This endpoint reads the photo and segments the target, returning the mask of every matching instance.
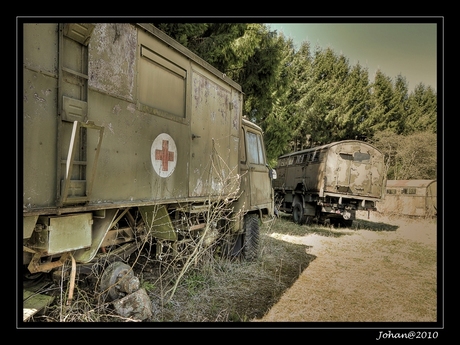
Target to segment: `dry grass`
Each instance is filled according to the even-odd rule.
[[[316,258],[288,291],[284,293],[279,302],[262,318],[256,321],[323,322],[437,322],[437,268],[436,223],[429,220],[389,219],[378,219],[374,221],[359,220],[353,225],[357,230],[339,229],[331,230],[331,236],[327,237],[315,233],[304,236],[288,236],[277,234],[272,235],[284,240],[307,245],[309,254],[314,254]]]
[[[357,321],[361,322],[390,321],[437,321],[437,307],[436,224],[432,222],[391,219],[356,220],[352,229],[335,229],[318,226],[298,226],[285,215],[261,227],[261,257],[253,262],[233,262],[203,253],[198,264],[190,267],[178,283],[176,277],[181,268],[173,265],[166,266],[148,258],[145,251],[133,261],[133,268],[150,297],[154,307],[152,318],[143,322],[240,322],[261,321],[318,322]],[[121,318],[112,311],[110,304],[101,303],[91,292],[91,287],[76,290],[73,304],[64,311],[58,295],[56,303],[47,311],[46,315],[35,316],[33,321],[44,322],[135,322],[135,320]],[[166,293],[175,285],[175,293],[172,297]]]

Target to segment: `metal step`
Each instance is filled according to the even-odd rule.
[[[36,292],[24,289],[23,292],[23,321],[27,321],[34,315],[41,311],[52,303],[55,297],[37,293]]]

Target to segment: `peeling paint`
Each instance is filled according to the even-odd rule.
[[[121,108],[119,104],[118,104],[114,106],[112,110],[112,114],[113,113],[118,115],[121,111]]]
[[[213,180],[212,178],[211,188],[214,192],[215,191],[219,192],[223,190],[223,184],[221,180],[219,179],[214,178]]]
[[[130,100],[134,99],[137,42],[137,36],[135,27],[130,24],[117,23],[113,24],[97,24],[93,32],[93,36],[89,45],[89,77],[88,84],[92,87]]]
[[[114,134],[114,129],[113,131],[112,123],[109,123],[108,126],[109,131],[113,134]]]
[[[133,114],[136,110],[136,108],[134,104],[133,103],[129,103],[127,107],[127,110],[131,113]]]
[[[201,179],[198,179],[196,183],[196,185],[193,192],[193,195],[201,195],[203,187],[203,183]]]
[[[46,102],[46,100],[38,95],[37,93],[34,93],[34,96],[37,101],[42,102]]]
[[[287,154],[279,157],[276,169],[278,177],[272,182],[277,198],[285,199],[279,210],[293,210],[297,199],[291,196],[295,190],[304,190],[303,194],[308,203],[315,207],[314,203],[324,203],[321,210],[322,214],[332,213],[341,214],[339,208],[334,204],[341,205],[341,210],[348,208],[354,210],[360,207],[375,207],[375,201],[382,199],[383,183],[385,177],[383,155],[375,148],[366,143],[352,140],[345,140]],[[317,215],[313,208],[310,212],[307,206],[302,212],[307,212],[309,217]],[[343,213],[343,219],[347,219]]]

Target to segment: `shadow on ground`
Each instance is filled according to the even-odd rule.
[[[259,268],[256,279],[248,279],[239,286],[248,291],[247,298],[234,302],[239,315],[245,315],[245,320],[260,318],[267,313],[272,306],[278,302],[284,292],[290,288],[302,273],[317,256],[307,253],[308,246],[300,244],[295,244],[283,241],[267,236],[263,236],[263,243],[260,258],[258,262]]]
[[[315,233],[319,235],[338,237],[349,235],[345,232],[335,231],[336,230],[358,230],[381,231],[396,231],[399,227],[399,226],[386,223],[373,221],[362,219],[355,219],[350,227],[346,228],[339,226],[341,225],[328,226],[321,224],[313,223],[306,225],[300,225],[293,222],[292,215],[280,212],[277,221],[281,221],[277,225],[278,232],[280,227],[286,233],[297,235],[303,231],[307,233]]]
[[[358,230],[380,231],[396,231],[399,227],[399,226],[381,222],[375,222],[361,219],[357,219],[355,220],[354,220],[352,228]]]

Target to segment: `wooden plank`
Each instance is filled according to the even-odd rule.
[[[35,314],[51,304],[55,297],[46,295],[40,294],[27,290],[23,290],[23,321],[26,321]]]

